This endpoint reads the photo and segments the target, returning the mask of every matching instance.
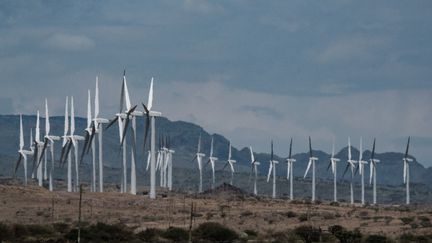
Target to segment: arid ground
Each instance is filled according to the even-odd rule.
[[[318,204],[312,204],[300,201],[294,201],[254,197],[234,187],[224,184],[214,190],[199,194],[189,194],[178,192],[159,191],[157,200],[150,200],[144,192],[147,188],[141,188],[140,195],[121,194],[117,192],[94,193],[88,192],[86,188],[82,195],[82,220],[88,222],[121,223],[134,228],[138,231],[147,228],[166,228],[170,226],[189,227],[191,215],[191,203],[195,205],[193,220],[194,225],[209,221],[221,223],[239,232],[250,229],[265,234],[293,228],[303,224],[308,224],[320,228],[324,231],[330,226],[338,224],[352,230],[358,228],[362,233],[371,234],[384,234],[391,237],[395,237],[404,233],[425,234],[431,231],[432,208],[418,205],[409,207],[384,205],[373,207],[350,206],[346,204],[332,205],[328,202],[322,202]],[[10,183],[3,183],[0,187],[0,222],[9,223],[32,224],[50,224],[55,222],[75,223],[78,219],[79,193],[68,193],[64,191],[50,192],[46,189],[35,186],[24,187]]]

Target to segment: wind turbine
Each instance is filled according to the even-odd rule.
[[[373,181],[373,204],[376,204],[376,163],[380,162],[379,161],[378,159],[375,159],[375,146],[376,140],[374,137],[373,147],[370,160],[370,184],[372,184],[372,179]]]
[[[126,81],[125,70],[124,70],[122,82],[119,113],[116,114],[114,119],[110,121],[106,128],[106,129],[110,128],[116,121],[118,123],[120,143],[120,148],[122,152],[122,169],[121,192],[124,193],[127,191],[127,150],[125,140],[129,123],[131,119],[131,116],[134,121],[135,117],[134,113],[137,106],[136,105],[132,107]],[[131,181],[133,185],[135,182],[135,185],[130,187],[136,187],[136,179],[135,181]],[[136,174],[131,176],[132,180],[136,178]],[[135,158],[131,161],[135,163]],[[133,126],[134,135],[136,130],[135,130]],[[133,125],[136,123],[132,120]],[[130,166],[135,168],[135,165]]]
[[[100,114],[99,95],[99,87],[98,76],[96,76],[95,95],[94,103],[95,107],[94,110],[94,119],[93,119],[96,134],[98,134],[98,157],[99,161],[98,165],[99,169],[99,192],[103,192],[103,124],[109,123],[109,119],[101,118],[99,112]],[[95,147],[93,144],[92,142],[92,146]]]
[[[43,147],[43,143],[40,140],[40,120],[39,109],[37,112],[36,126],[35,137],[34,143],[35,149],[33,160],[33,170],[32,174],[34,175],[34,170],[36,166],[36,177],[38,180],[38,184],[41,188],[43,185],[43,169],[39,162],[41,155],[41,151]]]
[[[257,187],[258,168],[257,168],[259,164],[260,166],[260,162],[257,161],[254,156],[251,145],[249,148],[250,150],[251,160],[250,165],[251,163],[251,170],[253,174],[254,172],[254,186],[253,191],[254,195],[258,195],[257,188]]]
[[[144,143],[143,147],[145,152],[145,146],[147,138],[149,127],[149,123],[151,127],[151,138],[150,173],[150,191],[149,196],[152,200],[156,198],[156,182],[155,159],[155,123],[155,118],[162,115],[162,112],[152,111],[153,95],[153,77],[152,77],[150,85],[150,87],[147,106],[143,104],[142,104],[144,108],[146,116],[146,125],[144,139]]]
[[[274,160],[273,145],[273,139],[271,142],[271,157],[269,163],[269,170],[267,180],[267,182],[269,182],[271,174],[273,174],[273,183],[272,198],[276,198],[276,165],[279,162]]]
[[[41,156],[39,159],[39,163],[42,161],[40,161],[44,156],[45,166],[45,170],[46,172],[47,162],[46,150],[48,146],[50,147],[51,165],[49,173],[49,190],[53,192],[53,173],[55,161],[54,152],[54,145],[55,141],[59,141],[61,137],[57,136],[50,135],[50,121],[48,105],[47,98],[45,101],[45,107],[46,111],[45,118],[45,133],[43,150],[42,151]]]
[[[192,161],[196,160],[198,165],[199,175],[200,179],[199,186],[199,192],[200,194],[203,190],[202,189],[202,158],[206,155],[200,152],[201,145],[201,134],[198,139],[197,152],[195,156]]]
[[[409,163],[413,161],[412,159],[408,157],[409,148],[410,142],[410,138],[409,136],[408,140],[405,154],[403,159],[404,167],[403,176],[404,182],[406,185],[406,204],[409,205],[410,203],[410,189],[409,185],[410,181],[409,167]]]
[[[60,162],[63,166],[65,160],[67,159],[67,190],[68,192],[72,192],[72,179],[71,162],[71,158],[69,152],[70,148],[72,145],[69,139],[68,133],[69,131],[69,112],[68,103],[69,105],[68,97],[66,97],[65,107],[64,124],[64,133],[62,137],[63,139],[61,155]]]
[[[312,202],[315,202],[315,161],[319,160],[318,159],[318,158],[313,156],[313,154],[311,142],[311,138],[309,136],[309,149],[310,155],[308,165],[304,175],[304,179],[306,177],[309,170],[312,165]]]
[[[228,157],[227,161],[222,170],[224,170],[228,164],[229,165],[230,165],[231,172],[231,176],[230,185],[233,185],[233,180],[235,171],[234,168],[234,163],[237,163],[235,162],[237,161],[232,159],[231,142],[229,142],[229,150]]]
[[[17,160],[14,172],[14,178],[21,162],[22,161],[23,161],[24,173],[24,185],[27,186],[27,156],[29,155],[33,155],[33,151],[31,150],[24,150],[24,133],[23,128],[22,115],[20,115],[20,132],[19,151],[18,149],[19,156],[18,160]],[[31,138],[30,143],[30,144],[33,142]]]
[[[66,137],[68,141],[67,142],[67,146],[64,155],[61,159],[66,159],[67,157],[68,163],[68,191],[71,191],[72,188],[70,187],[71,179],[71,156],[70,152],[73,146],[74,153],[75,165],[75,176],[74,191],[76,192],[78,191],[79,183],[79,159],[78,155],[79,149],[79,141],[85,140],[85,138],[81,136],[77,135],[75,135],[75,120],[74,99],[72,95],[71,100],[71,109],[70,126],[69,135],[65,135],[64,138]],[[67,127],[68,123],[66,117],[67,117],[67,113],[66,112],[65,119],[65,134],[67,134]]]
[[[169,190],[171,191],[172,189],[172,160],[173,154],[176,152],[172,149],[171,148],[170,139],[168,139],[167,146],[167,153],[166,164],[165,162],[167,169],[167,185]]]
[[[333,138],[332,152],[328,168],[327,169],[327,170],[331,167],[334,179],[334,202],[337,202],[337,162],[341,161],[340,160],[340,159],[334,157],[335,155],[335,143]]]
[[[211,164],[212,174],[212,181],[211,188],[214,189],[215,183],[215,163],[218,159],[218,158],[213,156],[213,146],[214,140],[212,135],[211,141],[211,145],[209,158],[206,164],[206,165],[210,163]]]
[[[292,139],[291,137],[290,144],[289,155],[287,159],[286,158],[287,164],[287,180],[291,181],[290,182],[290,200],[293,200],[293,165],[296,160],[293,158],[292,157]]]
[[[351,147],[350,138],[348,138],[348,156],[347,165],[343,174],[343,178],[346,173],[349,167],[351,169],[351,173],[350,188],[350,203],[353,204],[354,204],[354,198],[353,183],[355,170],[357,161],[353,160],[352,159]]]
[[[360,145],[358,165],[354,174],[356,174],[358,170],[361,177],[361,202],[363,206],[365,204],[364,193],[364,166],[369,163],[362,158],[363,154],[362,141],[362,137],[360,137]]]
[[[91,192],[95,192],[96,190],[96,164],[95,143],[93,139],[93,138],[96,132],[96,129],[93,121],[92,121],[91,98],[91,94],[90,90],[88,90],[88,94],[87,113],[87,126],[85,129],[85,140],[81,156],[81,164],[86,151],[87,153],[90,148],[92,149],[92,163],[91,184]]]

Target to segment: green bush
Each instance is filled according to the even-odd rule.
[[[297,214],[296,213],[292,211],[287,211],[289,212],[284,213],[284,217],[285,215],[288,219],[289,218],[297,217]]]
[[[198,239],[211,241],[222,242],[232,242],[237,239],[239,238],[238,234],[232,230],[218,223],[212,222],[207,222],[198,226],[193,232],[194,239]]]
[[[14,239],[14,234],[10,226],[3,223],[0,223],[0,242],[6,241]]]
[[[161,236],[166,239],[173,240],[171,241],[178,242],[184,242],[188,240],[189,238],[189,232],[184,229],[176,227],[170,227],[164,232],[163,232]]]
[[[147,229],[138,233],[137,236],[140,240],[147,242],[152,242],[157,241],[157,240],[163,233],[161,230],[152,228],[147,228]]]
[[[308,219],[308,215],[306,214],[301,214],[298,216],[298,220],[301,222],[307,221]]]
[[[123,225],[118,224],[112,225],[102,223],[98,223],[87,227],[81,227],[81,239],[86,242],[105,242],[109,241],[113,242],[124,241],[129,241],[134,240],[135,236],[132,231]],[[66,239],[71,240],[77,240],[78,230],[75,228],[71,230],[65,236]]]
[[[403,224],[408,225],[406,224],[410,224],[414,221],[414,217],[401,217],[400,220],[401,220]]]
[[[305,243],[318,242],[320,239],[320,234],[321,234],[320,230],[311,226],[305,225],[301,226],[300,226],[294,229],[294,233],[300,237],[302,238]]]
[[[335,236],[340,242],[340,243],[359,242],[361,241],[362,236],[360,232],[358,230],[350,231],[346,229],[342,226],[338,225],[334,225],[329,227],[329,232]]]
[[[251,237],[253,238],[258,236],[258,233],[256,231],[249,229],[248,229],[243,232],[247,234],[249,238]]]
[[[364,242],[367,243],[382,243],[391,242],[391,240],[389,240],[386,236],[380,235],[371,235],[367,236],[367,237]]]

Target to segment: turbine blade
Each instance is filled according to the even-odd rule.
[[[91,133],[87,147],[86,153],[88,154],[90,150],[90,149],[92,146],[93,141],[96,133],[96,129],[95,122],[92,122],[91,129]],[[86,148],[84,145],[84,149]]]
[[[271,174],[273,168],[271,167],[273,167],[273,163],[271,162],[269,166],[269,169],[267,178],[267,182],[269,182]]]
[[[311,138],[309,135],[309,149],[311,159],[313,156],[312,147],[311,142]]]
[[[330,161],[327,168],[327,172],[329,170],[332,164],[332,162]]]
[[[304,177],[305,178],[311,166],[312,162],[312,160],[309,160],[307,168],[305,172]]]
[[[23,158],[22,154],[20,153],[19,152],[19,157],[15,164],[15,169],[13,174],[13,178],[17,177],[16,176],[16,173]]]
[[[150,126],[150,116],[148,108],[142,103],[142,105],[146,113],[146,123],[144,133],[144,138],[143,149],[143,153],[145,153],[146,149],[146,144],[149,130]]]
[[[290,141],[289,154],[288,158],[291,159],[292,157],[292,144],[293,140],[291,137]]]
[[[43,149],[42,148],[41,154],[38,160],[38,168],[40,163],[41,163],[42,159],[45,155],[45,152],[48,145],[48,141],[49,142],[48,138],[45,138]]]
[[[358,166],[357,165],[354,173],[354,175],[356,175],[359,170],[359,168],[361,165],[362,167],[361,162],[360,160]]]
[[[408,139],[405,155],[405,160],[408,156],[408,154],[410,142],[410,136]]]
[[[124,104],[125,88],[125,81],[124,83],[125,77],[125,71],[124,69],[122,84],[121,91],[120,104],[119,113],[122,113],[123,111]]]
[[[81,166],[85,153],[86,155],[86,149],[89,143],[90,137],[90,135],[88,131],[86,129],[85,133],[86,133],[85,137],[85,141],[83,147],[80,158],[80,164]]]
[[[347,165],[342,176],[343,179],[345,175],[348,170],[348,169],[350,165],[348,162]]]
[[[376,162],[371,161],[370,166],[370,184],[372,184],[373,170],[374,165],[375,167],[374,163]]]
[[[19,146],[19,150],[22,150],[24,147],[24,134],[23,127],[22,116],[20,113],[20,137]]]
[[[152,109],[153,97],[153,83],[154,79],[152,76],[150,86],[148,99],[147,106],[150,111]]]
[[[45,100],[45,134],[48,135],[50,134],[50,122],[49,117],[48,102],[46,98]]]
[[[249,149],[250,149],[251,161],[252,165],[255,161],[255,160],[252,148],[250,145]]]
[[[271,140],[271,164],[273,162],[274,158],[273,144],[273,140]]]

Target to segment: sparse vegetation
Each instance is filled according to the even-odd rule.
[[[166,239],[173,240],[171,241],[178,242],[183,242],[187,241],[189,237],[189,233],[185,229],[174,227],[170,227],[164,232],[163,232],[161,236]]]
[[[341,243],[350,243],[361,242],[362,235],[359,230],[350,231],[346,229],[342,226],[339,225],[329,226],[329,232],[335,236],[340,242]]]
[[[218,223],[212,222],[208,222],[200,225],[193,231],[193,235],[194,239],[199,239],[211,241],[222,242],[232,242],[237,239],[239,238],[239,237],[236,232]]]
[[[413,217],[401,217],[400,220],[401,220],[403,224],[407,225],[412,223],[412,221],[413,223],[415,218]]]

